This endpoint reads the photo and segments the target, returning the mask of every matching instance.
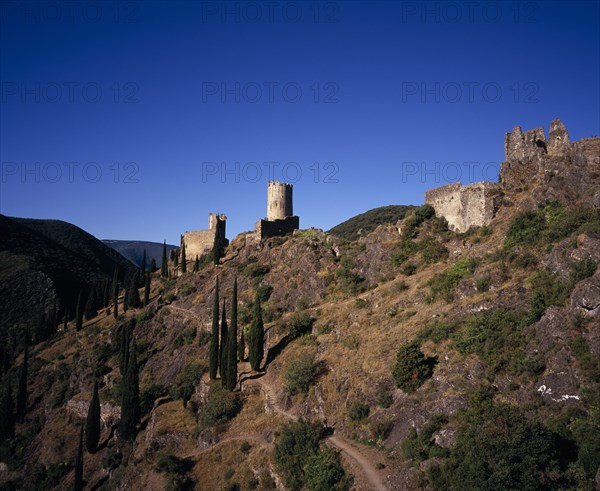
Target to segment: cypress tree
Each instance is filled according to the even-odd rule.
[[[254,309],[252,323],[250,328],[248,344],[249,352],[249,358],[251,366],[253,370],[259,370],[264,354],[264,327],[260,299],[257,290],[257,292],[254,304]]]
[[[232,298],[231,315],[231,325],[228,333],[227,368],[226,387],[229,391],[233,391],[235,389],[237,382],[237,349],[238,351],[237,342],[237,277],[234,281],[234,285]]]
[[[226,318],[226,304],[224,299],[223,302],[223,306],[221,324],[221,330],[220,355],[220,365],[219,363],[221,378],[223,386],[226,386],[228,373],[227,374],[228,362],[228,348],[227,350],[228,342],[228,328]]]
[[[221,255],[221,240],[220,233],[219,220],[217,217],[217,222],[214,240],[213,244],[212,255],[213,262],[216,266],[219,264]]]
[[[78,451],[75,463],[75,474],[74,491],[81,491],[84,489],[83,476],[83,459],[84,455],[83,450],[83,436],[84,430],[83,425],[81,425]]]
[[[240,362],[246,361],[245,360],[245,337],[244,330],[242,327],[240,334],[240,339],[238,345],[238,358]]]
[[[140,418],[139,378],[136,350],[137,351],[135,340],[133,340],[131,344],[129,356],[127,363],[126,372],[123,381],[122,391],[121,410],[120,433],[123,438],[130,441],[135,439],[137,428]]]
[[[162,262],[161,265],[161,275],[164,279],[168,277],[168,261],[167,254],[166,239],[163,244]]]
[[[93,393],[88,410],[86,421],[85,434],[85,440],[87,451],[93,454],[96,450],[99,442],[101,429],[100,422],[101,413],[99,400],[97,379],[94,379]]]
[[[103,287],[103,297],[102,307],[107,308],[109,304],[110,299],[109,292],[109,285],[108,280],[104,280]]]
[[[78,331],[82,329],[83,323],[83,313],[84,315],[83,308],[83,292],[81,288],[78,295],[78,298],[76,308],[76,330]]]
[[[200,270],[200,261],[198,255],[196,255],[194,266],[194,271],[197,272]]]
[[[53,308],[52,308],[50,316],[48,320],[47,327],[46,331],[47,331],[48,338],[52,336],[57,330],[58,318],[58,312],[56,299],[55,297],[53,304]]]
[[[118,317],[118,266],[116,266],[114,271],[113,278],[112,290],[113,294],[113,315],[116,320]]]
[[[28,341],[25,346],[23,362],[20,373],[19,380],[17,396],[17,416],[20,421],[23,421],[27,408],[27,383],[28,361]]]
[[[34,333],[34,339],[36,344],[41,342],[47,339],[46,332],[46,318],[45,313],[46,312],[42,311],[37,320],[36,327]]]
[[[10,378],[6,376],[3,386],[2,393],[0,397],[0,444],[14,435],[15,424],[14,407]]]
[[[157,271],[158,269],[156,263],[156,261],[153,257],[150,262],[150,272],[153,273]]]
[[[213,309],[212,332],[210,344],[209,359],[209,373],[211,381],[216,379],[219,366],[219,291],[218,278],[216,279],[213,302]]]
[[[151,273],[146,271],[145,276],[144,296],[144,300],[143,304],[145,308],[149,303],[150,292],[151,282]]]
[[[122,377],[125,377],[129,356],[130,334],[130,327],[128,323],[123,326],[121,332],[120,346],[119,357],[119,366],[120,372]]]
[[[138,271],[135,271],[130,280],[128,295],[128,305],[133,308],[138,308],[141,306],[141,302],[138,289],[139,275]]]
[[[185,242],[182,236],[181,243],[181,269],[182,273],[187,273],[186,257]]]
[[[140,277],[143,278],[146,272],[146,249],[144,249],[142,260],[140,266]]]
[[[88,296],[85,306],[85,320],[89,320],[97,316],[97,310],[95,292],[95,288],[92,287]]]
[[[123,312],[127,312],[127,311],[129,307],[129,298],[131,279],[132,279],[130,275],[128,275],[124,283],[124,296],[122,305],[123,307]]]

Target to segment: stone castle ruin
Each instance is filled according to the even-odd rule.
[[[499,183],[481,182],[463,186],[459,182],[428,190],[425,195],[425,203],[430,204],[435,209],[436,215],[445,217],[451,229],[457,232],[466,232],[470,227],[489,225],[494,217],[503,199],[522,193],[526,194],[522,199],[524,204],[532,206],[545,200],[558,200],[568,204],[576,204],[582,206],[600,208],[600,138],[587,138],[571,143],[566,128],[558,118],[551,122],[548,140],[542,127],[523,132],[520,126],[516,126],[513,131],[505,135],[505,161],[501,165]]]
[[[208,230],[186,231],[181,237],[181,245],[185,244],[187,259],[191,261],[197,256],[199,257],[212,251],[216,239],[221,240],[224,247],[229,243],[226,237],[226,221],[227,217],[223,214],[210,213],[208,221]]]
[[[291,234],[295,230],[299,229],[299,217],[293,215],[293,185],[288,183],[281,183],[277,181],[269,181],[268,185],[267,218],[258,220],[255,225],[256,239],[263,240],[267,238]]]

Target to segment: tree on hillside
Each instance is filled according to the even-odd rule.
[[[125,374],[122,381],[121,418],[119,429],[122,437],[126,440],[131,440],[135,439],[138,424],[140,420],[139,374],[138,371],[137,354],[136,353],[137,349],[135,339],[132,340]]]
[[[5,377],[2,389],[2,393],[0,396],[0,445],[7,439],[12,438],[14,435],[15,424],[14,405],[10,377]]]
[[[168,277],[168,259],[167,254],[166,239],[163,244],[162,262],[161,265],[161,275],[164,279]]]
[[[227,348],[228,344],[228,328],[226,318],[226,303],[223,299],[223,304],[221,324],[220,356],[220,365],[219,363],[221,378],[223,386],[226,386],[227,378],[228,373],[227,372],[228,365],[227,360],[228,352]]]
[[[97,310],[97,304],[95,292],[95,288],[92,287],[87,298],[84,311],[85,319],[90,320],[98,315]]]
[[[219,293],[218,276],[215,283],[215,288],[213,300],[213,309],[212,332],[209,351],[209,373],[211,381],[216,379],[219,366]]]
[[[119,361],[119,366],[120,372],[122,377],[125,377],[128,362],[129,358],[130,334],[130,327],[129,323],[122,326],[120,338]]]
[[[99,441],[101,428],[100,423],[101,414],[97,379],[94,379],[93,393],[88,410],[85,429],[85,441],[88,452],[93,453],[96,451]]]
[[[149,271],[145,273],[144,298],[144,300],[143,304],[145,308],[149,303],[150,292],[151,284],[151,274]]]
[[[182,273],[186,273],[187,271],[186,257],[185,242],[182,236],[181,243],[181,269]]]
[[[139,274],[140,272],[140,278],[143,278],[146,272],[147,267],[146,266],[147,257],[146,253],[146,249],[144,249],[143,254],[143,256],[140,265],[140,269]]]
[[[103,294],[102,299],[103,297],[102,307],[107,308],[109,304],[110,300],[110,296],[109,285],[108,280],[104,280],[103,287]]]
[[[213,245],[212,253],[211,253],[214,265],[218,265],[222,254],[222,242],[221,231],[220,233],[221,228],[219,225],[219,220],[217,217],[217,225]]]
[[[113,315],[116,320],[118,316],[118,266],[115,266],[113,277],[112,291],[113,295]]]
[[[432,375],[433,369],[431,365],[421,351],[418,343],[412,342],[405,345],[401,346],[397,353],[397,360],[392,370],[392,374],[397,385],[400,389],[408,393],[414,392]]]
[[[149,268],[151,273],[153,273],[157,271],[158,269],[156,263],[156,261],[153,257],[150,262],[150,268]]]
[[[27,386],[28,364],[28,341],[27,339],[24,351],[23,363],[21,369],[19,379],[18,389],[17,396],[17,416],[20,421],[23,421],[27,408]]]
[[[227,376],[225,381],[227,389],[231,391],[235,389],[237,382],[237,277],[234,281],[234,284],[232,297],[231,316],[231,325],[228,333],[227,362]]]
[[[75,472],[74,491],[81,491],[84,489],[83,474],[83,459],[84,455],[83,450],[83,425],[81,425],[78,450],[77,456],[75,462]]]
[[[83,291],[81,288],[79,291],[78,298],[76,306],[76,313],[75,317],[76,323],[76,330],[78,331],[82,329],[83,321],[84,310],[83,301]]]
[[[200,261],[198,255],[196,255],[193,271],[196,272],[198,272],[200,269]]]
[[[133,308],[138,308],[141,306],[141,302],[138,289],[139,277],[139,272],[135,271],[131,277],[129,285],[128,293],[127,298],[129,306]]]
[[[257,291],[254,304],[253,318],[249,333],[248,340],[249,360],[253,370],[259,370],[264,354],[264,328],[260,298]]]
[[[240,339],[238,345],[238,358],[240,362],[246,361],[245,360],[245,339],[244,328],[240,328]]]

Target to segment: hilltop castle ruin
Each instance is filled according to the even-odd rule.
[[[463,186],[459,183],[454,183],[429,190],[425,194],[425,203],[430,204],[435,209],[436,215],[445,217],[451,229],[457,232],[466,232],[470,227],[489,225],[496,213],[504,196],[527,191],[528,197],[534,204],[550,199],[558,200],[568,204],[579,204],[583,206],[600,208],[600,138],[585,138],[570,144],[568,131],[559,119],[555,119],[551,122],[548,140],[545,136],[544,128],[540,127],[524,132],[519,125],[505,135],[505,161],[501,165],[499,183],[481,182]]]
[[[210,213],[208,220],[208,230],[186,231],[181,237],[181,246],[185,243],[186,257],[191,261],[197,256],[199,257],[210,252],[213,248],[216,240],[220,240],[223,247],[228,246],[228,241],[226,237],[226,221],[227,217],[223,214]]]
[[[293,215],[293,185],[288,183],[281,183],[277,181],[268,181],[267,211],[267,218],[256,221],[255,228],[256,239],[263,240],[270,237],[281,236],[291,234],[294,230],[299,229],[299,217]]]

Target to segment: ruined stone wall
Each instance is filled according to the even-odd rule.
[[[284,219],[293,216],[293,186],[292,184],[269,181],[268,186],[267,220],[271,221]]]
[[[267,238],[287,235],[293,233],[293,231],[299,229],[299,216],[290,216],[283,219],[273,220],[258,220],[255,227],[256,236],[263,240]]]
[[[224,245],[227,243],[225,238],[226,230],[226,216],[212,213],[209,216],[209,227],[207,230],[189,231],[185,232],[182,237],[182,242],[185,242],[187,260],[191,261],[195,260],[196,255],[199,257],[210,252],[214,245],[215,236],[218,232],[220,236],[224,241]]]
[[[460,233],[467,231],[471,227],[489,225],[495,214],[501,192],[498,184],[487,182],[481,182],[463,186],[459,183],[454,183],[427,191],[425,195],[425,203],[430,204],[435,210],[437,216],[443,216],[448,222],[450,229]]]

